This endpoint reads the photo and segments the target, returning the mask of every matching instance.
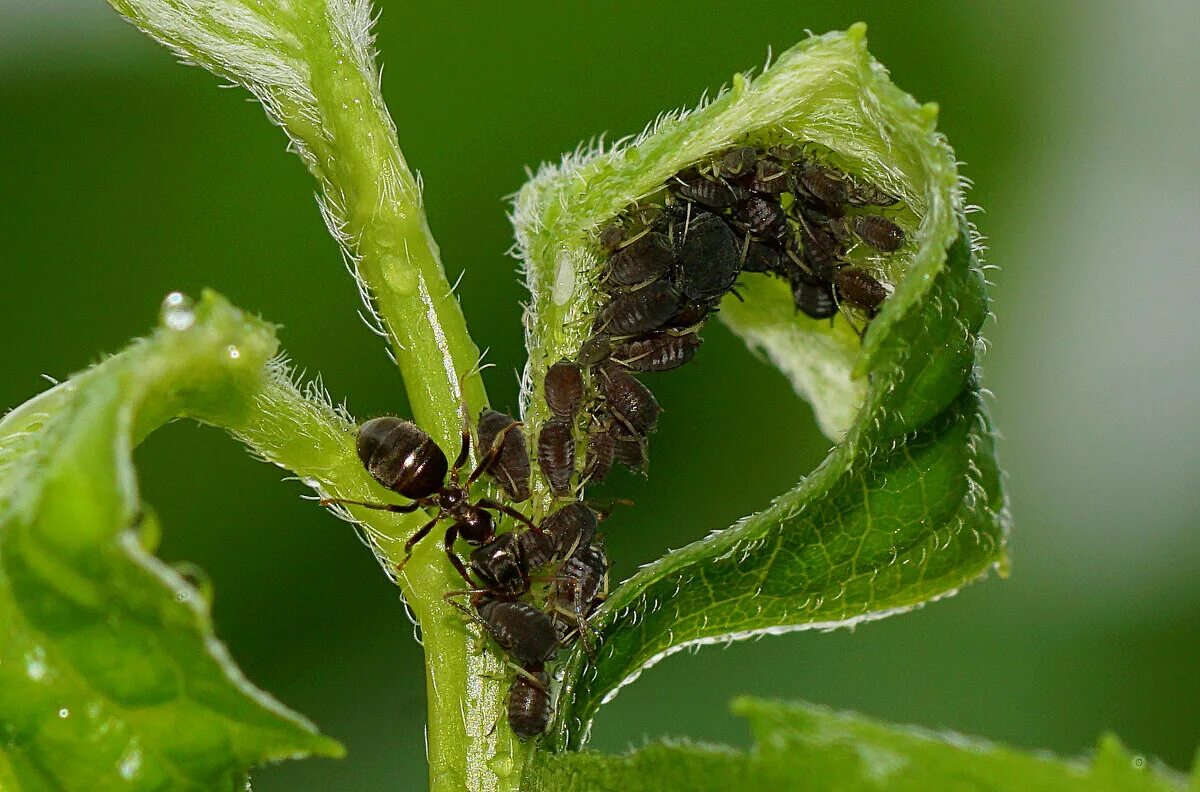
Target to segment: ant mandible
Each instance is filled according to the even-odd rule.
[[[400,572],[411,556],[414,545],[424,538],[444,519],[454,520],[444,535],[444,547],[451,562],[462,577],[474,585],[463,562],[453,550],[457,538],[477,547],[496,538],[495,523],[490,510],[511,516],[536,531],[537,527],[524,515],[509,506],[486,497],[471,501],[469,491],[471,485],[499,459],[504,450],[504,438],[521,424],[514,422],[504,428],[464,482],[460,483],[459,475],[468,458],[471,444],[470,430],[463,429],[461,450],[452,467],[448,465],[446,455],[425,431],[409,421],[389,416],[368,420],[359,427],[356,444],[357,453],[367,471],[384,487],[412,500],[410,504],[384,504],[337,498],[322,499],[321,505],[344,504],[391,512],[410,513],[423,508],[438,508],[436,516],[414,533],[405,543],[405,557],[395,567]]]

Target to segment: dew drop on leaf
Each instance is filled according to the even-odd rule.
[[[163,300],[160,312],[160,322],[169,329],[176,331],[184,331],[190,329],[195,321],[194,302],[186,295],[181,292],[171,292]]]

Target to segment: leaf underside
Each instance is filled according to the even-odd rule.
[[[0,425],[0,790],[241,790],[251,765],[312,754],[340,755],[341,747],[245,680],[214,635],[205,597],[193,583],[152,555],[154,517],[140,502],[130,455],[137,442],[161,423],[183,414],[205,421],[228,421],[245,408],[263,377],[276,344],[269,326],[247,317],[213,294],[193,311],[182,303],[152,336],[11,412]]]
[[[674,792],[726,792],[730,790],[809,790],[813,792],[925,792],[932,789],[974,792],[1180,792],[1187,783],[1172,772],[1143,757],[1131,755],[1115,737],[1103,737],[1093,758],[1072,761],[1014,750],[955,734],[939,734],[916,728],[894,726],[809,705],[744,698],[734,702],[734,711],[749,721],[755,742],[750,752],[685,742],[655,742],[619,758],[588,752],[559,754],[549,758],[532,788],[536,792]]]

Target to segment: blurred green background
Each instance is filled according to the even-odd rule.
[[[872,49],[903,89],[942,106],[941,124],[970,175],[998,274],[986,367],[1016,519],[1011,580],[991,579],[927,609],[848,632],[799,634],[672,657],[643,676],[600,714],[593,745],[614,751],[666,733],[746,745],[749,735],[726,709],[735,693],[804,699],[885,718],[1072,754],[1087,751],[1104,729],[1179,768],[1190,766],[1200,735],[1200,425],[1194,413],[1200,374],[1196,296],[1200,282],[1200,56],[1200,8],[1192,0],[1131,2],[824,2],[504,4],[383,3],[378,30],[388,96],[408,159],[425,177],[428,211],[451,277],[468,270],[459,293],[474,334],[496,366],[485,374],[494,405],[515,408],[516,372],[523,364],[520,299],[502,197],[521,186],[524,170],[596,133],[631,134],[663,109],[684,105],[804,35],[867,20]],[[62,378],[150,327],[165,292],[213,287],[281,325],[286,349],[361,416],[406,409],[398,376],[357,316],[358,296],[315,209],[312,183],[257,107],[201,70],[183,68],[95,0],[0,0],[0,260],[3,270],[1,405],[15,405],[43,388],[42,373]],[[162,554],[201,563],[215,580],[218,630],[250,677],[348,744],[348,759],[263,768],[254,777],[258,791],[420,789],[424,786],[422,662],[397,595],[347,527],[299,498],[303,490],[217,432],[178,422],[153,436],[138,454],[144,490],[167,526]],[[653,383],[668,412],[655,439],[653,479],[618,476],[608,490],[636,499],[637,511],[611,523],[609,544],[619,575],[759,507],[815,466],[829,447],[779,374],[756,360],[717,322],[697,363]],[[738,405],[749,402],[774,423],[742,421]]]

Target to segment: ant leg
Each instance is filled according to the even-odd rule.
[[[478,584],[469,576],[467,569],[458,555],[454,550],[454,544],[458,536],[458,528],[456,524],[448,528],[445,534],[443,542],[445,551],[450,561],[460,575],[470,586],[474,587]]]
[[[526,516],[511,507],[488,498],[482,498],[477,501],[475,505],[483,509],[488,509],[501,512],[523,523],[532,530],[540,533],[541,529]]]
[[[502,452],[505,441],[509,432],[522,426],[522,422],[515,422],[505,427],[495,438],[491,446],[483,456],[475,468],[468,477],[463,487],[469,488],[498,458]]]
[[[404,547],[406,555],[400,562],[395,565],[395,570],[400,573],[411,557],[413,546],[430,533],[437,524],[444,518],[439,514],[423,526],[407,540]]]
[[[323,506],[338,505],[353,505],[376,510],[400,513],[413,513],[424,506],[419,502],[415,502],[403,505],[368,502],[342,498],[324,498],[319,501],[319,505]]]

